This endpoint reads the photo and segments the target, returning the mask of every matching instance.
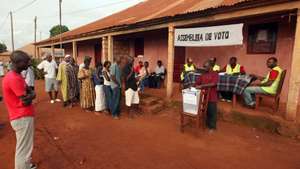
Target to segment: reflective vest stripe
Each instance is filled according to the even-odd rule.
[[[240,67],[241,67],[238,63],[233,70],[231,67],[232,66],[228,64],[226,67],[226,74],[231,75],[235,73],[240,73]]]

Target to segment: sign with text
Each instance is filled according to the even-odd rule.
[[[188,46],[192,47],[201,46],[223,46],[238,45],[242,45],[243,43],[243,24],[231,24],[233,25],[214,26],[210,27],[192,28],[175,29],[175,35],[174,39],[175,41],[175,46]]]

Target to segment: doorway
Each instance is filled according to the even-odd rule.
[[[180,80],[180,76],[184,66],[185,62],[185,56],[186,58],[185,54],[186,48],[184,47],[175,47],[174,60],[174,68],[173,81],[178,83],[182,80]]]
[[[99,62],[101,62],[102,52],[102,46],[100,44],[96,43],[94,47],[95,53],[95,58],[94,56],[95,60],[95,65]]]

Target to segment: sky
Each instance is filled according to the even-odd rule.
[[[37,41],[49,38],[49,31],[53,25],[59,25],[59,0],[0,0],[0,41],[6,44],[9,50],[11,50],[11,42],[10,21],[9,12],[13,11],[14,34],[15,48],[16,49],[20,48],[34,41],[34,17],[37,16]],[[71,30],[117,12],[125,9],[138,3],[144,0],[62,0],[62,24],[68,26]]]

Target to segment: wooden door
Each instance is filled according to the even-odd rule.
[[[183,69],[183,67],[185,63],[185,47],[175,47],[174,62],[174,72],[173,76],[174,82],[180,82],[180,75]]]

